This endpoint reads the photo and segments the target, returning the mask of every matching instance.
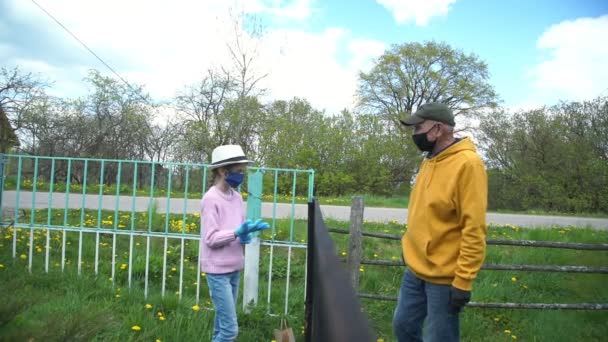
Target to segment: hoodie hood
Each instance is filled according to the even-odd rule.
[[[438,163],[441,163],[450,159],[456,155],[463,152],[467,151],[476,154],[477,151],[475,146],[469,137],[464,137],[451,145],[442,151],[438,154],[430,158],[425,158],[424,162],[426,167],[430,168],[429,172],[430,174],[426,182],[426,186],[428,187],[432,180]]]

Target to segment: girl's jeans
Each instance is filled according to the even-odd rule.
[[[212,301],[215,309],[215,316],[212,342],[231,342],[235,340],[238,334],[238,326],[236,308],[240,275],[239,271],[223,274],[206,274],[208,284]]]

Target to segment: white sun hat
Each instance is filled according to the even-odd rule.
[[[207,166],[210,170],[214,169],[231,164],[235,164],[252,163],[252,161],[248,160],[243,151],[240,145],[223,145],[215,148],[212,153],[212,157],[211,164]]]

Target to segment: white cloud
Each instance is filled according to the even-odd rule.
[[[145,0],[106,0],[102,1],[58,0],[36,0],[56,17],[129,81],[143,84],[155,99],[162,100],[170,99],[185,86],[200,80],[209,68],[230,65],[231,61],[226,44],[235,38],[233,22],[229,14],[229,8],[239,8],[247,13],[265,13],[299,20],[311,16],[311,0],[281,1],[251,1],[229,6],[223,1],[192,1],[152,2]],[[289,99],[295,96],[306,98],[318,108],[333,112],[352,106],[359,68],[365,68],[370,59],[382,53],[384,46],[381,42],[354,37],[349,31],[342,28],[329,28],[321,32],[312,32],[301,29],[275,27],[266,29],[266,35],[258,39],[239,29],[238,33],[248,45],[257,47],[258,58],[254,68],[260,74],[270,74],[262,83],[268,90],[270,99]],[[45,28],[49,35],[40,39],[54,39],[70,46],[63,54],[83,54],[86,65],[53,65],[35,64],[35,59],[27,62],[41,72],[49,72],[48,77],[55,80],[56,90],[70,91],[63,96],[80,96],[85,90],[81,81],[89,67],[94,67],[108,75],[113,76],[64,31],[31,3],[17,0],[9,0],[15,16],[27,19],[26,24]],[[36,55],[38,62],[49,63],[42,51]],[[1,47],[0,54],[11,54],[11,47]],[[8,59],[16,64],[23,62],[19,55]]]
[[[312,0],[294,0],[290,1],[274,0],[269,1],[259,0],[249,0],[244,3],[244,8],[246,12],[250,13],[263,14],[267,13],[283,19],[291,19],[301,21],[308,19],[312,13]]]
[[[348,49],[353,57],[350,62],[350,67],[355,70],[361,70],[368,71],[372,65],[373,59],[381,55],[386,50],[386,44],[377,40],[363,39],[356,39],[349,42]]]
[[[536,91],[536,97],[553,101],[560,100],[578,100],[594,98],[607,89],[608,85],[608,45],[606,41],[608,34],[608,15],[595,18],[581,18],[574,20],[564,21],[549,28],[541,35],[537,42],[537,47],[547,54],[528,74]]]
[[[402,24],[412,20],[419,26],[425,26],[433,16],[443,16],[447,15],[451,4],[457,0],[376,0],[376,2],[391,11],[397,23]]]

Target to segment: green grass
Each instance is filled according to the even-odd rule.
[[[213,317],[206,282],[203,275],[197,285],[197,246],[195,241],[185,241],[183,260],[180,240],[169,239],[167,262],[166,296],[160,297],[164,238],[151,238],[150,295],[146,301],[143,295],[146,239],[135,236],[132,251],[133,266],[129,270],[129,236],[116,236],[116,278],[111,282],[112,235],[101,234],[99,275],[94,277],[94,256],[95,234],[82,234],[82,275],[77,275],[79,236],[78,232],[67,232],[65,271],[61,272],[62,232],[34,230],[32,273],[27,272],[30,235],[28,229],[18,230],[17,259],[12,258],[12,231],[5,228],[0,233],[0,303],[0,340],[57,340],[162,341],[210,340]],[[521,341],[602,341],[608,332],[606,312],[576,311],[506,310],[467,308],[462,316],[462,341],[512,341],[514,336]],[[558,273],[493,271],[482,271],[475,283],[472,300],[480,302],[608,303],[608,289],[605,285],[608,276]],[[271,341],[273,330],[279,326],[279,318],[267,315],[267,310],[277,314],[283,310],[287,269],[287,249],[274,248],[271,306],[266,305],[270,248],[262,245],[259,306],[249,315],[239,312],[240,333],[238,341]],[[551,264],[607,266],[608,253],[489,245],[486,263],[521,264]],[[608,232],[574,228],[535,230],[507,226],[490,228],[489,238],[608,243]],[[298,338],[302,341],[305,251],[296,247],[292,252],[289,303],[289,320]],[[359,292],[396,296],[403,272],[403,267],[363,265]],[[395,341],[390,321],[396,303],[363,299],[362,305],[379,337],[387,341]],[[400,260],[400,242],[366,238],[364,242],[364,259]],[[401,235],[405,229],[404,225],[365,223],[364,230]],[[278,219],[274,233],[276,239],[285,240],[290,237],[290,221]],[[306,221],[294,221],[294,241],[305,242]],[[342,257],[347,253],[347,235],[333,234],[338,254]],[[44,272],[46,233],[51,241],[49,273]],[[191,234],[198,234],[198,217],[189,214],[186,219]],[[81,211],[69,210],[68,223],[80,226]],[[164,227],[167,217],[153,213],[153,227]],[[131,213],[117,213],[118,220],[128,228]],[[181,301],[177,293],[182,259],[183,263],[183,284]],[[47,223],[46,210],[36,212],[35,222]],[[135,227],[147,228],[147,216],[138,213],[134,222],[146,222]],[[200,286],[200,310],[194,311],[196,287]],[[171,215],[168,220],[181,228],[182,215]],[[347,228],[349,223],[328,221],[330,227]],[[62,223],[64,210],[51,210],[52,219],[59,215]],[[85,217],[97,217],[97,211],[85,211]],[[132,274],[132,288],[128,288],[128,272]],[[103,212],[103,218],[114,217],[113,213]],[[134,325],[141,327],[141,331],[132,331]],[[268,239],[273,232],[266,232],[264,237]],[[158,311],[165,319],[160,321]]]
[[[540,209],[531,209],[523,211],[507,210],[503,209],[499,209],[491,212],[509,214],[539,215],[560,216],[568,217],[569,216],[583,217],[596,218],[608,218],[608,213],[596,212],[598,213],[586,212],[582,212],[574,214],[572,213],[567,213],[551,211],[548,211]]]

